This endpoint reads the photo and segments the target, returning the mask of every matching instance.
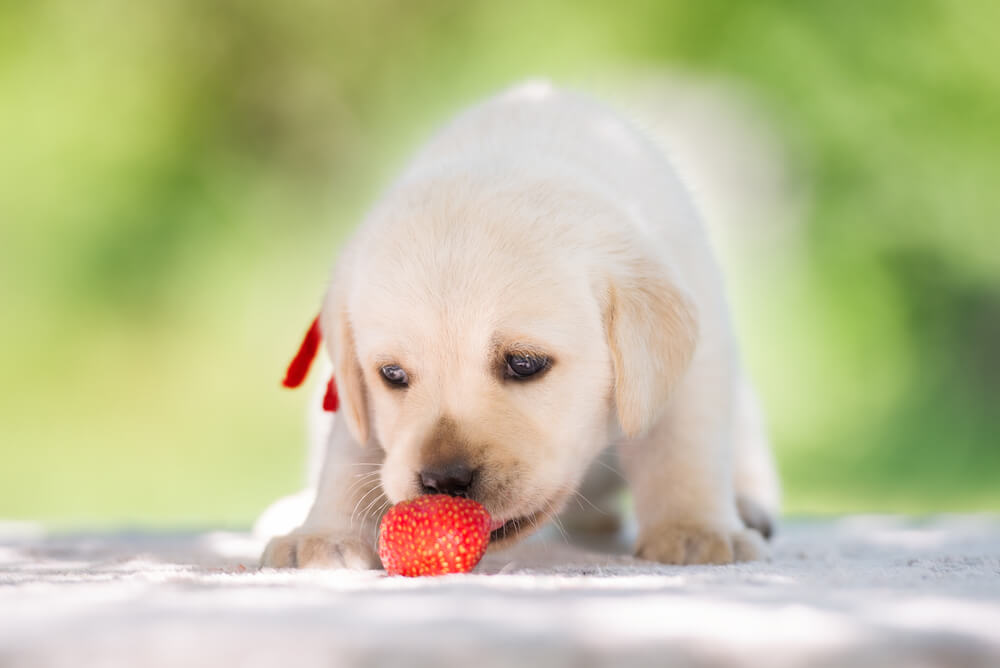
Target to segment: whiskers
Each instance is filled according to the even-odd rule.
[[[546,505],[545,513],[550,516],[552,524],[559,532],[565,544],[569,545],[570,541],[569,537],[558,515],[559,508],[556,508],[555,501],[549,501]],[[537,524],[537,518],[535,521]]]
[[[627,479],[622,471],[615,467],[602,460],[600,455],[594,459],[592,463],[600,466],[604,468],[612,473],[619,478],[622,482],[627,483]]]
[[[350,516],[350,526],[352,530],[359,517],[361,522],[360,531],[364,533],[368,521],[378,517],[389,507],[390,503],[383,493],[381,485],[381,463],[356,463],[351,466],[362,467],[369,467],[373,469],[354,474],[355,479],[345,493],[350,498],[353,494],[358,497]]]
[[[379,470],[354,475],[355,479],[348,488],[345,493],[348,497],[355,489],[364,487],[374,482],[380,482],[379,476],[380,476],[381,471]]]

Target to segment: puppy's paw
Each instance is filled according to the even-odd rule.
[[[381,568],[380,562],[373,548],[357,537],[348,535],[320,532],[297,532],[274,538],[267,544],[261,559],[261,567],[284,568],[308,568],[365,570]]]
[[[758,532],[751,530],[728,531],[707,526],[679,525],[672,525],[648,532],[640,541],[635,554],[641,558],[667,564],[687,565],[700,564],[727,564],[736,561],[748,561],[766,558],[767,550],[765,542]]]

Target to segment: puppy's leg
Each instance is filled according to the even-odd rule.
[[[374,569],[379,567],[376,546],[377,530],[381,515],[389,504],[383,495],[380,478],[381,452],[373,447],[362,447],[355,442],[341,419],[336,419],[331,433],[315,501],[303,525],[289,534],[272,539],[265,548],[260,564],[265,567]]]
[[[745,528],[737,513],[733,487],[730,389],[712,379],[716,374],[702,374],[698,368],[692,368],[657,425],[646,436],[623,443],[621,450],[622,462],[629,478],[639,527],[637,555],[643,558],[670,564],[725,563],[763,558],[768,550],[759,532]]]
[[[773,533],[780,502],[780,485],[774,460],[764,426],[762,411],[753,389],[746,378],[742,378],[738,383],[734,429],[735,466],[734,477],[737,508],[745,525],[758,531],[766,538],[770,538]]]

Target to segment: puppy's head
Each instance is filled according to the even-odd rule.
[[[386,495],[393,503],[425,493],[463,495],[481,502],[498,522],[492,536],[496,542],[525,534],[560,509],[572,495],[594,456],[618,434],[639,435],[656,420],[673,386],[685,370],[695,344],[696,328],[693,312],[678,285],[644,255],[642,243],[617,233],[616,211],[584,193],[570,193],[548,182],[500,188],[456,180],[419,183],[397,191],[372,215],[339,261],[321,317],[341,394],[344,417],[361,447],[381,447],[386,452],[380,478]]]

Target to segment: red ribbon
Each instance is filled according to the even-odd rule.
[[[321,337],[318,315],[312,322],[296,354],[288,366],[282,385],[287,388],[297,388],[304,382],[312,363],[316,356],[319,348]],[[323,401],[323,410],[334,413],[339,407],[339,399],[334,377],[332,375],[327,385]]]

